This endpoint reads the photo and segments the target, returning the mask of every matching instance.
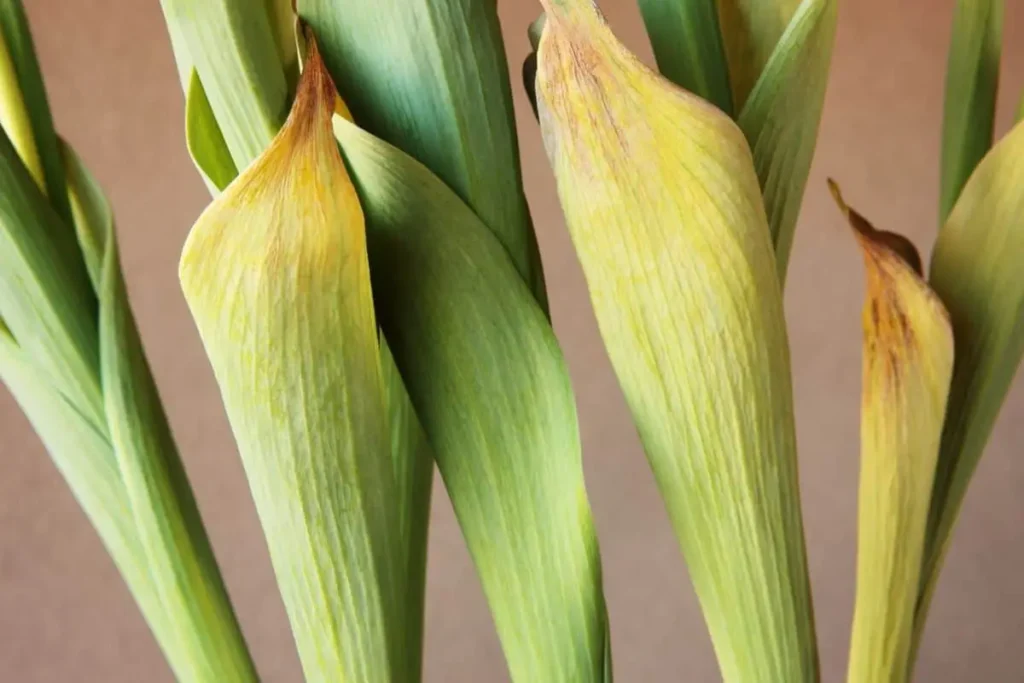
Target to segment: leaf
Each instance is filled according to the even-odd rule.
[[[725,681],[817,681],[818,667],[799,500],[789,359],[780,287],[754,168],[743,135],[728,116],[649,71],[619,43],[588,0],[573,0],[558,4],[547,2],[548,20],[539,51],[538,90],[543,134],[569,228],[585,275],[601,333],[666,504],[704,612]]]
[[[197,221],[184,247],[180,268],[181,284],[215,373],[251,487],[307,681],[404,681],[401,572],[392,562],[399,552],[395,478],[389,457],[389,431],[365,245],[363,215],[332,135],[330,124],[336,93],[313,45],[291,115],[268,149],[218,197]]]
[[[188,88],[186,99],[186,116],[185,132],[189,153],[214,196],[227,187],[238,174],[237,168],[197,73],[193,69]]]
[[[940,207],[940,225],[945,223],[970,175],[992,145],[1002,40],[1003,0],[958,0],[952,30],[946,77],[941,156]]]
[[[59,232],[66,229],[28,173],[8,139],[0,130],[0,281],[0,316],[20,347],[36,366],[94,426],[103,423],[102,407],[97,399],[99,392],[95,298],[77,244],[58,238]]]
[[[102,189],[74,151],[64,140],[60,139],[60,152],[62,157],[72,218],[76,236],[93,289],[98,294],[102,288],[103,266],[106,248],[106,243],[114,231],[113,215]]]
[[[35,52],[26,16],[20,0],[0,0],[0,42],[4,45],[14,71],[16,86],[0,75],[0,90],[7,91],[0,98],[7,100],[18,92],[32,136],[31,146],[26,136],[14,143],[20,152],[24,146],[34,148],[35,153],[27,163],[58,217],[70,226],[70,210],[67,199],[59,147],[41,73]],[[11,132],[12,139],[17,137]]]
[[[877,230],[843,202],[837,186],[829,181],[837,203],[849,221],[862,250],[868,288],[863,309],[864,347],[861,434],[861,462],[857,562],[857,588],[848,676],[850,683],[874,681],[905,681],[909,656],[931,491],[953,365],[953,337],[948,315],[939,299],[921,277],[920,260],[909,241],[896,234]]]
[[[823,108],[836,25],[837,3],[833,0],[803,0],[767,62],[738,119],[739,124],[751,147],[768,217],[780,279],[784,282],[795,229],[813,158]]]
[[[779,41],[790,23],[802,0],[717,0],[719,19],[729,71],[734,111],[742,111],[748,97],[774,52]]]
[[[287,112],[289,92],[284,68],[280,60],[276,39],[266,12],[252,12],[252,0],[161,0],[184,87],[191,85],[183,80],[195,68],[236,167],[244,168],[260,155],[280,126]]]
[[[610,652],[596,536],[585,494],[575,408],[569,378],[553,330],[507,253],[478,217],[428,170],[398,150],[336,116],[334,128],[357,185],[368,220],[371,272],[379,320],[431,446],[485,591],[514,681],[610,681]]]
[[[522,77],[525,90],[535,117],[538,116],[535,85],[537,66],[537,56],[536,52],[546,19],[546,15],[542,13],[528,28],[527,34],[532,50],[524,61],[522,69]]]
[[[413,156],[437,175],[471,207],[508,250],[518,270],[544,306],[546,301],[541,263],[523,189],[509,77],[495,1],[452,0],[300,0],[299,13],[318,33],[327,63],[341,93],[360,126]]]
[[[929,282],[949,310],[953,328],[956,360],[931,503],[925,560],[921,578],[922,586],[916,626],[919,639],[932,594],[969,484],[1024,353],[1024,281],[1019,273],[1024,251],[1024,125],[1019,124],[993,147],[971,175],[938,238],[932,256]]]
[[[683,88],[710,102],[729,115],[733,116],[733,98],[730,86],[729,71],[719,20],[718,0],[640,0],[640,7],[660,71],[667,78]]]

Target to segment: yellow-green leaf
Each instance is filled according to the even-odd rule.
[[[197,221],[184,247],[180,268],[183,289],[212,365],[247,474],[307,681],[404,681],[400,584],[402,571],[394,566],[400,544],[383,381],[366,253],[363,213],[333,138],[330,120],[337,94],[312,45],[291,115],[268,149],[219,196]]]
[[[714,104],[727,114],[733,115],[733,96],[731,91],[728,65],[719,22],[718,0],[640,0],[639,4],[659,69],[664,76],[681,87]]]
[[[800,509],[789,358],[780,287],[759,188],[747,144],[737,126],[719,110],[652,73],[618,42],[589,0],[547,0],[548,20],[539,50],[538,91],[542,127],[567,222],[584,271],[600,330],[665,501],[695,584],[725,681],[817,681],[818,667]]]
[[[768,217],[780,279],[784,282],[795,229],[814,153],[824,101],[836,24],[837,9],[835,0],[803,0],[771,55],[737,120],[751,147]]]
[[[9,132],[18,150],[31,148],[33,153],[22,156],[57,215],[64,221],[71,221],[58,142],[41,73],[24,9],[20,0],[0,0],[0,52],[4,52],[12,71],[0,76],[0,108],[18,106],[10,99],[18,96],[32,140]],[[13,74],[14,82],[9,79]]]
[[[513,681],[610,681],[610,652],[596,536],[584,487],[576,414],[569,378],[551,326],[503,246],[462,201],[426,168],[394,148],[336,116],[335,128],[367,213],[374,292],[380,322],[428,438],[486,593]]]
[[[912,245],[899,235],[877,230],[844,203],[835,184],[831,184],[835,198],[853,228],[863,254],[867,285],[863,316],[863,372],[861,434],[861,460],[857,560],[857,588],[847,680],[851,683],[898,683],[906,680],[931,491],[953,365],[953,338],[949,318],[940,300],[921,277],[920,261]]]
[[[948,408],[932,496],[928,540],[922,576],[921,600],[916,627],[920,636],[934,587],[969,483],[986,444],[1024,352],[1024,279],[1021,275],[1021,264],[1024,259],[1024,124],[1019,124],[993,147],[971,175],[940,234],[933,252],[929,281],[949,311],[953,327],[956,358]]]
[[[945,223],[970,175],[992,145],[1002,42],[1003,0],[958,0],[954,18],[947,66],[941,156],[940,203],[940,224]]]

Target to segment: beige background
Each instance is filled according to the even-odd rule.
[[[804,507],[825,681],[843,678],[852,602],[858,438],[860,263],[851,239],[824,191],[825,175],[838,177],[851,201],[882,226],[907,232],[924,248],[935,236],[941,95],[952,0],[844,0],[818,154],[798,232],[786,298],[794,363]],[[267,681],[299,681],[297,662],[247,489],[209,370],[176,284],[176,260],[186,232],[208,198],[184,151],[181,98],[157,0],[27,0],[59,129],[73,143],[107,189],[116,208],[131,298],[182,451],[258,665]],[[570,362],[578,398],[589,488],[601,540],[619,681],[716,681],[714,660],[676,545],[596,333],[578,266],[564,229],[535,125],[517,86],[517,106],[528,189],[546,264],[556,328]],[[0,390],[0,680],[27,683],[67,681],[166,681],[171,679],[151,638],[93,533],[13,402]],[[917,678],[919,682],[1024,681],[1024,590],[1022,583],[1024,500],[1024,381],[1017,382],[973,485],[938,593]],[[431,540],[426,641],[426,679],[433,682],[502,681],[507,677],[486,606],[447,502],[439,491]],[[1024,2],[1010,0],[1006,21],[1008,41],[998,130],[1004,131],[1024,80]],[[500,0],[511,60],[516,71],[526,51],[525,27],[538,11],[536,0]],[[633,0],[602,0],[612,25],[641,55],[650,55]]]

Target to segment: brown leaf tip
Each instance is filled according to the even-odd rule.
[[[293,106],[284,127],[294,129],[297,134],[309,133],[309,126],[323,126],[330,127],[330,119],[334,111],[337,91],[320,53],[319,47],[314,33],[310,25],[303,25],[303,34],[307,51]]]
[[[827,182],[831,194],[838,207],[847,219],[850,225],[865,243],[875,248],[882,248],[896,255],[920,277],[923,277],[923,264],[919,253],[912,241],[901,234],[890,231],[876,229],[866,218],[848,205],[843,198],[841,190],[835,180],[828,178]]]

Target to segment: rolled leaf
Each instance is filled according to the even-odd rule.
[[[1024,352],[1024,281],[1019,270],[1024,254],[1024,126],[1020,124],[994,146],[971,175],[938,238],[932,256],[929,282],[949,310],[953,328],[956,358],[948,408],[932,497],[917,624],[919,638],[934,588],[969,483],[982,454]]]
[[[400,551],[385,399],[366,252],[363,214],[332,135],[331,122],[336,93],[313,45],[290,116],[267,150],[218,197],[197,221],[184,247],[180,268],[182,286],[216,376],[250,484],[307,681],[404,681],[400,575],[393,563]]]
[[[940,300],[923,280],[916,251],[905,237],[877,230],[844,203],[835,184],[831,185],[837,202],[851,224],[864,256],[867,286],[863,315],[864,338],[861,432],[861,461],[857,561],[857,587],[848,672],[849,683],[895,683],[907,680],[907,663],[911,650],[914,617],[931,491],[953,364],[953,339],[949,318]]]
[[[543,132],[566,218],[585,275],[601,333],[666,504],[704,612],[725,681],[817,681],[818,667],[799,500],[789,359],[779,283],[754,167],[743,134],[725,114],[649,71],[616,40],[589,0],[548,0],[548,22],[540,46],[537,86]]]
[[[299,0],[299,14],[310,23],[320,39],[326,61],[342,95],[360,126],[416,158],[449,185],[481,218],[510,253],[517,268],[542,302],[546,301],[540,259],[523,189],[507,64],[495,1],[435,0]]]
[[[185,129],[187,146],[191,157],[196,165],[212,194],[215,195],[224,189],[238,174],[238,170],[197,73],[193,69],[186,95]]]
[[[784,282],[796,224],[814,153],[824,101],[836,25],[837,5],[836,0],[803,0],[771,55],[737,120],[750,145],[763,195],[780,278]]]
[[[733,102],[735,111],[742,111],[748,96],[755,85],[802,0],[717,0],[720,23],[729,71]]]
[[[639,4],[660,72],[671,81],[717,106],[728,115],[733,115],[733,98],[730,86],[729,71],[719,20],[719,2],[715,0],[640,0]]]
[[[944,114],[942,132],[940,193],[940,225],[945,223],[970,175],[992,145],[1002,41],[1003,0],[958,0],[955,12],[946,73]]]
[[[463,202],[428,170],[398,150],[336,116],[335,129],[367,212],[371,270],[379,319],[430,443],[487,597],[513,681],[605,681],[611,678],[610,651],[596,536],[584,487],[576,412],[567,370],[550,325],[502,245]]]

